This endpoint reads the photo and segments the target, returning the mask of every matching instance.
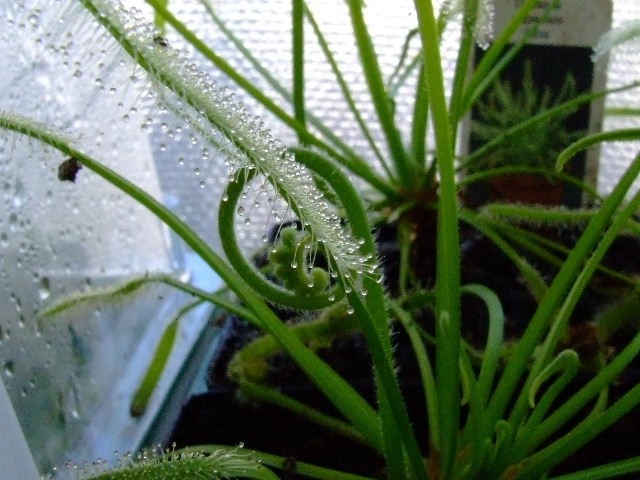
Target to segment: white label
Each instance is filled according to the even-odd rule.
[[[539,21],[541,22],[536,33],[528,42],[530,44],[592,47],[610,27],[611,23],[612,7],[611,0],[558,0],[559,5],[545,16],[545,12],[552,6],[555,0],[540,0],[521,29],[515,34],[515,39],[519,39],[525,31]],[[523,4],[525,0],[495,0],[494,31],[499,32],[515,14]]]

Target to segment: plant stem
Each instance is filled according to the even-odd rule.
[[[474,44],[474,29],[478,14],[478,0],[465,0],[462,24],[462,32],[458,51],[451,95],[450,108],[450,126],[453,133],[453,137],[452,141],[455,145],[455,140],[457,136],[457,126],[463,115],[462,106],[464,87],[471,61]]]
[[[292,67],[293,75],[293,96],[294,114],[297,121],[306,129],[304,90],[305,92],[304,65],[304,0],[292,0],[292,53],[293,63]],[[304,135],[299,133],[299,141],[304,144]]]
[[[245,379],[241,379],[238,383],[239,390],[250,399],[279,407],[287,410],[334,433],[341,435],[353,441],[365,446],[370,447],[367,438],[349,424],[335,418],[319,410],[310,407],[304,403],[282,393],[275,388],[271,388],[263,386]]]
[[[306,477],[321,480],[377,480],[373,478],[344,472],[314,465],[296,460],[292,465],[288,465],[290,459],[283,457],[253,450],[249,450],[251,457],[256,459],[265,465],[282,470],[288,473],[297,473]],[[219,445],[205,445],[196,447],[185,449],[186,452],[214,452],[221,449],[228,449],[231,447]]]
[[[330,48],[313,14],[305,3],[305,14],[317,38],[319,45],[323,52],[330,67],[333,72],[341,92],[361,131],[382,167],[389,178],[394,178],[387,161],[382,154],[354,100],[348,85]]]
[[[456,182],[454,163],[454,154],[445,94],[444,79],[439,48],[439,35],[432,2],[428,0],[414,0],[422,43],[427,87],[433,122],[436,144],[437,163],[440,176],[440,196],[438,205],[437,260],[436,293],[436,317],[438,321],[436,365],[436,379],[439,395],[439,409],[441,433],[441,478],[446,480],[450,478],[454,467],[460,416],[460,374],[459,369],[460,347],[460,262]]]
[[[521,478],[538,478],[569,455],[580,448],[634,408],[640,401],[640,384],[637,384],[625,395],[596,418],[583,421],[568,434],[527,458],[521,472]]]
[[[424,66],[419,69],[416,91],[416,95],[414,107],[411,136],[411,148],[413,156],[418,164],[425,168],[427,163],[426,156],[426,138],[428,129],[429,107],[429,103],[428,92],[426,84]]]
[[[403,447],[414,475],[419,479],[427,478],[423,458],[411,426],[405,403],[395,373],[390,338],[386,303],[384,290],[373,272],[361,275],[362,287],[367,293],[364,301],[358,286],[348,294],[349,303],[354,307],[356,315],[366,339],[372,356],[376,377],[382,422],[384,422],[384,441],[388,441],[387,434],[399,442],[397,444],[387,443],[385,453],[387,461],[397,463],[403,460]],[[297,159],[327,181],[339,197],[343,205],[349,205],[346,214],[354,235],[362,240],[361,252],[366,255],[375,253],[375,246],[364,206],[358,192],[343,172],[329,161],[315,152],[298,149],[294,149]]]
[[[556,312],[582,269],[584,260],[598,242],[615,212],[623,201],[627,191],[640,172],[640,155],[634,161],[618,183],[614,190],[603,203],[597,215],[592,219],[557,275],[547,293],[542,300],[522,337],[495,390],[490,403],[487,419],[488,424],[495,424],[502,416],[516,388],[521,381],[521,377],[527,369],[532,355],[550,324],[555,317]],[[538,372],[532,372],[530,377]]]
[[[365,22],[362,9],[363,5],[362,0],[347,0],[351,16],[354,33],[370,95],[380,123],[388,143],[390,154],[394,162],[400,185],[404,187],[408,187],[415,184],[417,179],[415,173],[415,163],[408,155],[403,144],[402,139],[394,121],[394,116],[377,59],[376,53]]]

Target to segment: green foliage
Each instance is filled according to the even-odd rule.
[[[268,257],[273,266],[273,270],[276,277],[283,282],[285,288],[303,296],[323,291],[329,286],[329,272],[320,268],[314,267],[308,271],[308,264],[307,260],[308,250],[312,240],[308,234],[299,234],[295,228],[286,228],[281,231],[277,244],[270,251]]]
[[[165,452],[153,450],[145,450],[136,455],[127,455],[119,460],[117,466],[111,467],[98,461],[95,465],[80,466],[71,464],[67,465],[68,473],[75,478],[79,475],[80,479],[111,480],[183,480],[188,479],[203,480],[243,479],[266,480],[274,480],[278,478],[274,473],[264,466],[249,452],[240,447],[235,448],[217,448],[209,451],[191,450],[169,450]]]
[[[492,88],[479,100],[475,108],[478,116],[472,123],[472,138],[480,144],[486,143],[496,138],[502,138],[505,132],[546,110],[572,99],[576,96],[575,80],[568,74],[561,88],[554,98],[552,90],[547,86],[541,87],[537,85],[532,76],[532,67],[530,62],[525,62],[522,79],[517,85],[505,80],[496,81]],[[571,143],[580,137],[582,133],[568,130],[566,121],[573,111],[566,111],[552,117],[545,122],[534,124],[512,135],[504,136],[497,150],[474,164],[474,169],[484,169],[508,166],[523,166],[553,169],[558,154]]]
[[[194,30],[177,19],[163,0],[148,0],[155,13],[156,24],[179,36],[296,134],[300,144],[286,149],[226,91],[212,84],[206,73],[157,39],[158,32],[131,12],[104,1],[80,0],[81,20],[107,33],[116,58],[144,71],[158,98],[169,99],[171,108],[223,151],[229,168],[227,188],[218,212],[223,256],[162,203],[78,146],[69,132],[39,124],[17,112],[0,112],[0,129],[49,145],[129,195],[159,218],[222,278],[239,303],[165,277],[148,276],[107,292],[92,293],[63,301],[46,312],[47,319],[84,302],[107,301],[129,295],[152,281],[161,281],[241,316],[266,334],[236,354],[229,371],[247,396],[274,403],[365,444],[384,458],[388,478],[443,479],[541,478],[640,402],[640,385],[633,388],[614,403],[607,399],[607,388],[640,352],[640,333],[612,359],[598,363],[592,378],[569,400],[562,395],[580,366],[575,350],[560,348],[572,313],[613,240],[625,229],[638,230],[631,219],[640,205],[640,193],[625,199],[640,170],[640,156],[634,161],[610,195],[591,211],[570,212],[494,206],[481,213],[459,207],[455,147],[460,121],[489,87],[484,78],[496,78],[511,56],[508,41],[538,2],[527,0],[489,49],[475,73],[466,71],[482,1],[462,1],[464,21],[451,101],[447,101],[439,47],[447,15],[438,16],[430,0],[415,2],[417,29],[406,38],[419,38],[422,46],[414,62],[399,61],[400,72],[385,80],[360,0],[347,1],[354,37],[376,119],[367,121],[357,108],[334,54],[305,1],[295,1],[292,9],[294,73],[291,91],[281,85],[206,4],[209,17],[260,75],[285,99],[279,105],[207,46]],[[636,129],[583,138],[559,153],[574,136],[558,127],[576,106],[604,93],[576,97],[571,79],[556,99],[526,76],[522,93],[500,82],[477,106],[494,125],[475,129],[486,142],[484,155],[491,150],[509,164],[559,156],[561,165],[581,149],[598,142],[640,138]],[[521,339],[510,343],[508,362],[504,357],[504,316],[498,296],[483,285],[461,285],[459,221],[478,229],[513,261],[540,303]],[[305,103],[304,32],[310,24],[351,111],[380,164],[379,169],[313,115]],[[273,474],[245,451],[202,449],[137,461],[95,478],[275,478]],[[243,201],[251,184],[288,204],[301,228],[283,228],[268,255],[275,282],[251,263],[235,236],[238,215],[249,221]],[[377,396],[374,407],[317,355],[315,348],[355,329],[364,334],[372,361]],[[407,332],[417,360],[427,400],[429,443],[421,446],[412,425],[399,384],[390,327],[396,319]],[[319,412],[264,385],[268,356],[282,351],[292,358],[337,411],[336,417]],[[371,213],[397,225],[401,244],[401,295],[395,298],[385,290],[374,239]],[[420,219],[434,208],[437,216],[435,288],[426,292],[408,262]],[[509,216],[523,222],[582,222],[586,228],[573,249],[560,250],[505,220]],[[463,340],[461,296],[474,295],[486,306],[489,320],[485,346],[479,352]],[[415,69],[416,91],[410,141],[402,137],[393,106],[396,91]],[[170,352],[180,311],[160,342],[153,365],[134,401],[133,409],[141,412]],[[305,323],[285,324],[272,305],[292,310],[317,310],[317,316]],[[615,471],[640,471],[637,458],[588,471],[589,478],[605,478]],[[521,250],[529,252],[558,267],[558,273],[549,286]],[[314,478],[358,478],[353,475],[306,465],[299,472]],[[433,159],[427,160],[427,112],[434,132]],[[618,329],[622,318],[602,315],[602,328]],[[376,202],[364,203],[358,184],[364,184]],[[430,334],[416,320],[431,317]],[[373,127],[382,133],[382,141],[372,138]],[[321,256],[327,268],[319,268],[314,260]],[[473,160],[484,170],[478,152]]]

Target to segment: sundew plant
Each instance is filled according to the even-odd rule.
[[[560,348],[570,315],[611,243],[623,229],[636,228],[631,219],[640,202],[639,193],[625,202],[625,194],[640,171],[638,156],[608,198],[597,199],[598,208],[580,215],[589,223],[550,284],[500,235],[496,221],[459,205],[455,147],[462,119],[523,41],[509,47],[509,41],[538,2],[527,0],[503,31],[497,32],[480,65],[470,73],[469,61],[476,37],[486,35],[491,4],[477,0],[445,1],[440,10],[428,0],[415,1],[416,30],[407,33],[407,46],[390,81],[383,75],[365,14],[368,7],[360,0],[345,1],[375,120],[362,117],[330,46],[306,1],[291,1],[293,72],[290,89],[283,87],[224,24],[208,1],[200,4],[207,17],[282,97],[281,105],[246,78],[173,13],[169,2],[147,0],[150,15],[113,1],[53,0],[3,6],[2,16],[14,34],[36,37],[34,57],[13,60],[24,68],[36,68],[43,58],[58,61],[63,82],[89,82],[96,92],[87,98],[89,116],[93,102],[115,102],[123,122],[100,124],[100,112],[90,123],[98,128],[90,134],[83,130],[83,119],[56,111],[57,96],[51,94],[33,115],[20,106],[29,103],[29,86],[16,82],[0,110],[0,132],[13,143],[26,140],[63,168],[61,180],[73,180],[76,175],[97,175],[154,213],[224,281],[239,303],[220,293],[206,292],[166,275],[148,275],[116,289],[63,299],[39,315],[42,322],[80,303],[128,294],[150,282],[162,282],[193,295],[194,303],[209,302],[235,313],[257,327],[292,358],[339,412],[340,418],[307,411],[316,421],[360,440],[384,458],[388,479],[485,479],[548,478],[550,471],[640,403],[640,385],[610,402],[607,388],[640,352],[640,333],[611,359],[602,354],[594,375],[569,398],[562,395],[581,367],[576,351]],[[206,168],[223,163],[225,187],[217,214],[222,252],[162,202],[109,165],[112,149],[101,141],[106,132],[126,130],[139,118],[142,134],[159,127],[167,139],[185,136],[197,147]],[[540,302],[523,335],[511,348],[508,362],[502,362],[504,317],[496,294],[481,285],[460,285],[459,224],[463,220],[493,239],[516,264]],[[378,402],[372,405],[315,353],[295,328],[280,319],[275,308],[343,313],[342,320],[363,333],[371,356]],[[190,451],[161,454],[158,459],[136,461],[96,478],[176,478],[177,474],[201,478],[274,478],[267,466],[281,467],[282,461],[265,454],[195,445]],[[317,39],[346,102],[378,161],[358,153],[336,132],[326,127],[305,105],[305,34]],[[415,434],[397,378],[391,330],[393,321],[407,329],[419,365],[427,402],[429,442],[422,445]],[[279,245],[269,251],[278,283],[253,266],[237,238],[242,229],[256,222],[280,222],[294,218],[299,229],[281,228]],[[428,212],[436,217],[435,286],[421,284],[411,271],[412,230]],[[396,224],[402,255],[398,296],[387,293],[372,231],[379,220]],[[484,302],[490,315],[485,347],[477,353],[461,338],[461,295],[474,295]],[[606,93],[598,92],[573,98],[533,115],[463,159],[463,163],[495,150],[510,135]],[[453,23],[462,27],[451,91],[447,91],[440,50],[441,35]],[[287,146],[273,136],[262,118],[254,117],[239,99],[246,94],[258,102],[274,120],[291,128],[298,140]],[[639,138],[637,128],[582,138],[560,154],[556,164],[561,167],[578,151],[599,142]],[[591,468],[562,478],[606,478],[640,470],[640,457]],[[413,78],[410,138],[404,138],[395,116],[395,89],[408,86]],[[293,469],[312,478],[365,478],[298,463]],[[132,414],[142,413],[159,369],[154,369],[134,398]],[[419,309],[432,311],[434,336],[425,333],[413,319]],[[172,322],[153,362],[157,366],[165,362],[176,327]],[[217,85],[210,72],[222,71],[236,86]],[[254,213],[266,206],[266,221]],[[173,124],[155,120],[171,114]],[[119,146],[118,157],[127,156],[127,148]],[[172,47],[179,37],[185,48]],[[185,149],[182,160],[194,153]],[[519,215],[534,215],[523,208]],[[275,401],[292,406],[279,396]]]

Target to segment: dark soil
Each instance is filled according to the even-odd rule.
[[[241,398],[226,375],[226,364],[237,350],[257,336],[257,332],[243,321],[231,316],[226,319],[222,329],[223,345],[210,365],[207,393],[193,397],[184,408],[171,440],[179,446],[215,443],[232,445],[242,443],[248,448],[279,454],[286,458],[284,479],[300,478],[291,471],[297,460],[384,479],[383,461],[367,447],[345,439],[279,408],[256,404]],[[487,239],[470,230],[462,230],[462,283],[481,283],[498,293],[505,313],[507,338],[519,338],[536,308],[536,303],[512,263]],[[558,473],[640,454],[636,433],[640,420],[640,409],[636,409],[558,469]],[[371,365],[364,341],[360,334],[338,339],[329,347],[317,353],[346,378],[373,404]],[[394,336],[401,384],[420,443],[428,446],[423,393],[410,345],[402,333],[398,331]],[[577,308],[572,321],[577,340],[570,346],[587,355],[595,353],[600,346],[590,341],[588,325],[594,314],[611,301],[611,290],[619,292],[623,286],[598,273]],[[269,380],[283,392],[329,413],[336,413],[291,361],[283,355],[277,355],[270,360]],[[616,242],[604,263],[617,271],[632,274],[640,272],[640,239],[622,236]],[[479,301],[466,296],[463,305],[463,335],[473,345],[481,347],[486,339],[487,319],[485,306]],[[393,278],[398,264],[398,254],[389,238],[390,232],[382,232],[379,236],[380,251],[387,278]],[[640,381],[640,364],[630,367],[612,389],[611,397],[616,398]],[[432,286],[435,260],[425,252],[434,251],[433,246],[425,243],[422,258],[421,279],[426,286]],[[542,232],[568,246],[573,246],[581,231],[564,229]],[[621,331],[609,349],[620,349],[637,330],[635,325]],[[550,282],[556,271],[547,265],[532,260]],[[432,331],[432,318],[427,313],[422,320],[424,329]],[[388,285],[392,292],[396,286]]]

